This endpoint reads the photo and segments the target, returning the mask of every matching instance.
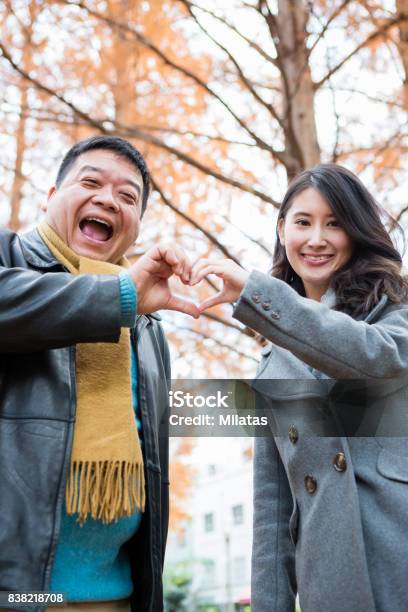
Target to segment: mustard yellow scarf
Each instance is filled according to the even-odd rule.
[[[76,385],[77,405],[73,444],[70,467],[66,490],[66,507],[68,515],[78,513],[79,522],[83,523],[89,515],[106,523],[115,521],[119,518],[144,510],[145,494],[143,459],[132,403],[130,368],[130,340],[129,329],[122,328],[119,343],[81,343],[76,346]],[[124,267],[79,256],[67,246],[48,224],[43,222],[38,228],[40,235],[54,256],[73,274],[118,274]],[[128,264],[123,257],[120,264]]]

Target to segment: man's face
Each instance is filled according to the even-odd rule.
[[[116,263],[134,242],[139,234],[142,201],[143,183],[141,174],[128,160],[109,150],[98,149],[86,152],[79,156],[58,188],[54,186],[50,189],[47,203],[44,207],[47,222],[73,251],[80,255],[94,259]]]

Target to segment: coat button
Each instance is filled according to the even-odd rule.
[[[289,441],[290,439],[291,443],[296,444],[296,443],[298,440],[299,434],[298,436],[298,431],[292,424],[289,429]]]
[[[252,295],[252,299],[254,303],[259,303],[261,301],[261,297],[259,293],[253,293]]]
[[[310,475],[306,475],[304,480],[306,489],[309,494],[314,494],[317,488],[317,483],[316,479],[312,476]]]
[[[271,317],[276,320],[280,319],[280,313],[277,311],[272,311],[271,313]]]
[[[340,472],[344,472],[347,468],[347,463],[346,458],[344,453],[340,452],[336,454],[334,458],[333,463],[335,469]]]
[[[262,304],[262,308],[265,310],[270,310],[271,308],[271,302],[263,302]]]

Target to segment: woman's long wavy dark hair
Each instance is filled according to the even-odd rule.
[[[349,261],[341,268],[334,273],[330,283],[336,294],[336,309],[355,317],[368,313],[378,302],[384,293],[392,303],[402,303],[408,301],[408,278],[402,275],[402,258],[385,227],[383,222],[388,222],[393,230],[398,230],[403,239],[404,251],[405,247],[404,232],[397,222],[384,210],[378,204],[356,175],[345,168],[335,164],[321,164],[311,169],[304,171],[291,182],[282,203],[278,217],[275,248],[273,258],[272,275],[292,285],[301,295],[305,295],[303,283],[291,266],[278,236],[278,227],[280,220],[284,219],[295,197],[308,188],[313,188],[323,196],[330,206],[339,224],[353,241],[353,253]]]

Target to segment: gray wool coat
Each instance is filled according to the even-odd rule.
[[[284,282],[259,272],[252,272],[234,309],[234,317],[272,341],[263,351],[254,387],[262,392],[263,409],[269,414],[271,436],[255,438],[254,479],[254,522],[252,572],[252,612],[295,612],[295,597],[298,592],[302,612],[408,612],[408,305],[392,305],[385,295],[364,319],[357,320],[324,304],[302,297]]]

